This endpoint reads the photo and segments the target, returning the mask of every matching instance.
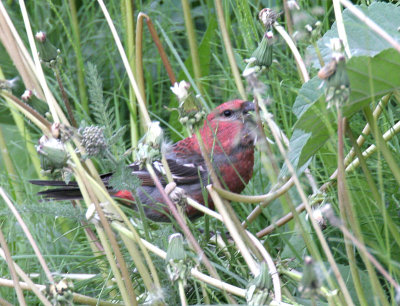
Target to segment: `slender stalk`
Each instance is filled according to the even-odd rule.
[[[269,273],[271,276],[273,282],[274,294],[274,301],[281,303],[282,301],[281,286],[278,272],[274,262],[272,258],[265,248],[264,247],[262,243],[248,231],[247,232],[247,233],[255,245],[262,255],[268,267]]]
[[[49,132],[51,127],[51,123],[46,119],[42,116],[35,110],[25,103],[10,93],[3,91],[2,90],[1,94],[4,98],[8,99],[8,102],[14,106],[36,125],[38,127],[42,130],[44,134],[49,134]]]
[[[134,76],[127,57],[120,40],[117,32],[110,15],[103,1],[104,0],[98,0],[98,2],[109,26],[111,31],[118,50],[122,59],[123,63],[131,84],[134,90],[137,99],[140,112],[143,120],[146,124],[147,127],[150,124],[151,120],[147,110],[146,105],[144,98],[141,94],[138,86]]]
[[[193,19],[191,15],[189,1],[187,0],[181,0],[185,23],[187,38],[188,39],[193,68],[195,80],[198,88],[202,92],[201,82],[201,78],[202,74],[201,73],[200,58],[198,52],[198,48],[196,39],[196,35],[193,22]]]
[[[214,0],[216,11],[218,21],[226,52],[230,65],[237,89],[242,99],[246,99],[247,96],[241,78],[236,62],[228,31],[227,29],[223,11],[222,0]]]
[[[282,26],[277,22],[275,22],[274,27],[276,31],[280,34],[287,44],[291,50],[292,52],[298,67],[300,76],[302,80],[303,84],[304,83],[310,80],[305,64],[294,42]]]
[[[346,55],[349,58],[351,58],[351,54],[348,42],[344,24],[343,19],[342,12],[340,4],[340,0],[333,0],[333,4],[335,16],[337,27],[338,35],[343,44]]]
[[[293,21],[292,21],[290,9],[287,2],[289,1],[287,0],[283,0],[283,5],[285,18],[286,24],[288,31],[289,35],[293,37],[293,31],[294,33],[293,26]]]
[[[183,282],[180,278],[178,281],[179,294],[181,303],[182,306],[186,306],[188,305],[186,297],[184,288],[183,283]]]
[[[217,195],[217,194],[213,189],[211,185],[207,185],[207,189],[213,201],[215,206],[222,216],[223,222],[227,228],[235,242],[235,245],[240,252],[246,263],[253,275],[257,275],[259,272],[259,268],[256,262],[251,255],[250,251],[244,241],[241,237],[239,233],[237,228],[234,223],[231,219],[226,209],[224,204],[221,199]]]
[[[23,306],[27,305],[19,282],[17,273],[12,260],[11,254],[8,247],[6,240],[2,231],[0,227],[0,243],[1,247],[3,250],[6,262],[12,278],[13,284],[14,289],[15,289],[19,304]]]
[[[121,13],[124,17],[125,37],[125,48],[130,68],[135,72],[135,61],[139,61],[138,60],[135,55],[135,48],[137,51],[137,45],[135,42],[135,35],[134,16],[133,1],[129,0],[122,0],[121,3]],[[138,143],[140,137],[140,133],[138,123],[138,119],[137,108],[135,104],[136,100],[135,93],[131,84],[129,87],[129,99],[128,106],[130,113],[129,119],[130,121],[130,125],[131,147],[136,147]],[[146,96],[144,88],[144,84],[136,71],[135,75],[137,79],[139,89],[141,93],[141,96],[145,99]],[[142,121],[142,131],[146,131],[146,123]],[[138,59],[141,63],[142,58]]]
[[[344,162],[344,119],[342,116],[342,111],[341,106],[337,103],[338,123],[337,121],[338,127],[337,131],[338,135],[338,176],[337,180],[338,188],[337,190],[338,194],[339,209],[340,215],[346,227],[350,226],[350,220],[352,221],[355,219],[352,217],[350,198],[348,192],[346,188],[346,182]],[[359,275],[354,252],[352,246],[349,241],[345,240],[345,245],[346,253],[348,258],[350,269],[353,281],[357,294],[359,302],[362,306],[367,304]]]
[[[73,46],[76,57],[76,68],[77,78],[79,93],[79,97],[81,105],[83,109],[86,113],[89,113],[89,109],[88,100],[86,89],[84,73],[84,63],[81,48],[80,31],[77,12],[76,7],[76,0],[69,0],[70,15],[70,21],[72,29],[72,32],[74,40]]]
[[[53,70],[55,73],[56,78],[57,80],[64,104],[66,108],[72,126],[76,128],[78,126],[74,116],[72,108],[68,98],[68,96],[64,88],[61,77],[60,72],[58,67],[54,67]]]

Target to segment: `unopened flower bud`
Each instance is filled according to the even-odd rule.
[[[36,34],[35,37],[38,42],[37,46],[40,58],[43,62],[50,64],[54,63],[57,59],[59,55],[60,51],[47,39],[47,37],[46,33],[41,31]]]
[[[271,276],[269,273],[268,267],[266,263],[262,261],[260,269],[260,273],[253,279],[248,283],[246,293],[246,298],[248,305],[254,305],[252,306],[261,305],[267,305],[269,297],[269,292],[271,285]]]
[[[150,125],[144,139],[144,143],[148,144],[154,148],[159,149],[163,140],[163,131],[158,121],[152,121]]]
[[[167,273],[171,281],[182,280],[185,286],[189,275],[191,267],[191,264],[187,257],[186,252],[184,248],[183,236],[179,233],[175,233],[169,237],[169,242],[166,259],[167,267]]]
[[[301,285],[299,289],[304,295],[314,295],[318,294],[323,282],[322,276],[322,272],[318,264],[314,262],[311,256],[306,256],[304,259],[304,267],[302,279],[301,281]]]
[[[273,41],[273,34],[271,31],[267,31],[269,32],[266,32],[261,42],[257,48],[250,57],[255,59],[252,64],[255,66],[258,66],[262,68],[269,68],[272,63]]]
[[[39,153],[41,164],[42,169],[46,171],[53,171],[57,169],[61,169],[66,166],[69,156],[67,152],[63,143],[57,139],[53,138],[49,138],[46,136],[42,136],[39,141],[39,145],[36,148],[38,153]]]

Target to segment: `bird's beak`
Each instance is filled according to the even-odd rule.
[[[245,101],[247,102],[244,102],[242,107],[243,111],[243,114],[248,114],[250,112],[255,110],[255,108],[254,103],[250,101]]]

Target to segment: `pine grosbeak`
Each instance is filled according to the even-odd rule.
[[[216,108],[208,115],[200,132],[203,142],[223,186],[233,192],[240,193],[252,176],[254,160],[255,124],[248,112],[254,110],[254,103],[240,100],[234,100],[222,104]],[[175,183],[188,196],[204,205],[205,200],[202,190],[210,181],[207,169],[199,147],[198,139],[194,135],[167,147],[165,155]],[[168,220],[169,210],[148,172],[144,169],[139,169],[137,162],[128,166],[141,182],[141,186],[136,192],[144,208],[146,216],[153,220],[162,221]],[[50,186],[59,186],[57,188],[39,192],[45,199],[68,200],[80,198],[80,193],[75,182],[65,183],[61,181],[45,181],[38,180],[30,182],[37,185]],[[123,204],[135,208],[134,198],[130,190],[122,190],[116,191],[108,187],[110,192],[113,196],[122,200]],[[164,176],[165,172],[161,162],[155,161],[152,165],[162,184],[166,186],[167,182]],[[192,218],[201,215],[199,211],[188,205],[186,209],[187,215]],[[112,174],[104,174],[102,178],[106,186]],[[208,206],[213,209],[214,205],[209,197]]]

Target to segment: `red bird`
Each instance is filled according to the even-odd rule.
[[[208,115],[200,132],[201,137],[207,151],[210,155],[213,165],[220,179],[223,186],[233,192],[240,193],[252,177],[254,161],[254,145],[256,137],[256,127],[249,112],[254,110],[254,104],[248,101],[234,100],[222,104],[216,108]],[[210,181],[207,169],[199,147],[197,137],[193,135],[178,142],[168,148],[165,155],[175,183],[186,192],[186,194],[203,205],[205,201],[202,190]],[[146,216],[157,221],[167,221],[170,214],[168,208],[146,169],[139,169],[137,162],[128,166],[132,171],[132,175],[136,175],[141,180],[141,186],[136,192],[144,208]],[[61,187],[39,192],[45,199],[62,200],[69,200],[81,198],[76,182],[65,183],[61,181],[51,181],[33,180],[32,184],[47,186],[58,186]],[[127,203],[135,200],[129,189],[116,191],[109,187],[110,192],[114,197],[127,200],[124,204],[130,206],[137,206]],[[163,186],[167,185],[161,161],[154,161],[153,166]],[[188,205],[186,209],[187,215],[192,218],[201,215],[199,211]],[[101,176],[106,186],[113,173],[109,173]],[[208,206],[213,209],[214,205],[209,197]]]

